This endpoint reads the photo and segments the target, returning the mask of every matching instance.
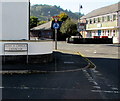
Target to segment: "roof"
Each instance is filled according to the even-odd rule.
[[[50,30],[51,28],[52,21],[48,21],[50,22],[45,23],[31,29],[32,30]]]
[[[113,13],[119,11],[120,11],[120,2],[118,2],[118,3],[107,6],[97,9],[96,9],[82,17],[81,18],[81,19],[94,17],[97,16],[106,14]]]

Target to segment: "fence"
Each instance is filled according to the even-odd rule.
[[[113,43],[113,39],[111,38],[68,38],[67,41],[68,43],[81,44],[112,44]]]

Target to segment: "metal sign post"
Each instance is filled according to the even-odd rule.
[[[59,24],[58,23],[54,23],[53,26],[53,27],[55,30],[55,50],[57,50],[57,29],[59,28]]]
[[[55,29],[55,50],[57,50],[57,29]]]
[[[53,17],[55,21],[54,25],[53,23],[53,27],[55,30],[55,50],[57,50],[57,29],[60,27],[59,23],[57,23],[58,18],[59,20],[59,16],[53,16]]]

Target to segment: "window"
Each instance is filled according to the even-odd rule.
[[[114,20],[113,19],[113,15],[110,15],[110,21]]]
[[[92,19],[90,19],[90,24],[92,24]]]
[[[109,35],[109,29],[108,31],[108,37]]]
[[[88,24],[88,20],[86,20],[86,24]]]
[[[98,19],[96,17],[95,20],[96,24],[98,21]]]
[[[106,23],[107,19],[107,16],[104,16],[104,20]]]
[[[116,31],[114,29],[113,32],[113,36],[115,36]]]
[[[107,16],[107,21],[110,21],[110,16]]]
[[[87,23],[88,24],[90,24],[90,20],[88,18]]]
[[[98,22],[100,22],[100,16],[98,19]]]
[[[93,20],[93,23],[95,23],[95,17]]]
[[[116,20],[117,16],[115,13],[113,16],[113,21]]]
[[[104,16],[103,18],[102,16],[102,22],[106,21],[105,20]]]

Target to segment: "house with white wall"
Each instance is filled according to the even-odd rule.
[[[2,56],[4,61],[15,59],[17,58],[15,57],[23,57],[27,59],[26,61],[29,62],[33,61],[36,62],[37,60],[42,60],[37,62],[40,62],[45,59],[42,58],[41,57],[44,55],[46,55],[46,57],[52,56],[53,48],[53,43],[52,41],[34,40],[30,40],[29,37],[30,36],[29,31],[29,27],[30,9],[30,1],[28,0],[1,0],[0,3],[0,21],[3,23],[0,23],[0,56]],[[18,58],[18,61],[23,60]],[[41,58],[39,59],[37,58]]]
[[[86,38],[94,38],[96,36],[102,37],[107,36],[109,38],[113,38],[113,43],[120,43],[120,2],[118,2],[118,3],[107,6],[97,9],[96,9],[82,17],[81,20],[86,20],[86,32],[88,32],[84,34],[87,34],[82,36],[86,36]]]

